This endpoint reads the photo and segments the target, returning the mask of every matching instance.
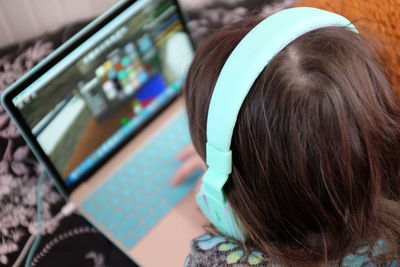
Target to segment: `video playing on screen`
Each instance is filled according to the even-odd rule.
[[[107,28],[113,21],[103,29],[104,33],[84,42],[80,47],[91,47],[70,64],[66,64],[61,73],[53,76],[49,70],[47,82],[42,85],[26,89],[24,94],[16,97],[14,101],[44,151],[53,163],[67,185],[71,185],[108,153],[141,125],[179,91],[186,72],[193,56],[192,48],[189,37],[184,31],[181,19],[174,1],[147,1],[146,5],[138,3],[139,7],[132,7],[124,22],[116,27]],[[80,53],[78,47],[75,53]]]

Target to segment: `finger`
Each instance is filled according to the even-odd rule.
[[[175,185],[179,184],[184,180],[194,171],[201,166],[201,163],[198,156],[194,153],[193,155],[186,159],[184,163],[178,168],[173,177],[172,183]]]
[[[186,160],[182,165],[182,166],[178,168],[173,177],[172,182],[175,186],[179,184],[184,180],[194,171],[199,168],[204,168],[205,165],[201,159],[197,154],[193,154],[193,155],[186,159]]]
[[[183,159],[187,158],[193,154],[197,152],[196,151],[193,144],[191,142],[190,144],[184,147],[176,156],[179,160],[185,160]]]
[[[201,186],[203,177],[203,174],[199,179],[195,187],[195,189],[196,195],[200,190]]]

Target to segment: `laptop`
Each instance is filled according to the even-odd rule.
[[[187,121],[180,92],[194,53],[193,43],[187,30],[183,14],[176,0],[125,0],[118,3],[87,26],[31,70],[3,93],[2,104],[15,122],[31,149],[44,166],[67,201],[74,203],[80,213],[136,263],[142,266],[182,266],[190,249],[190,240],[204,232],[202,227],[207,221],[197,207],[193,190],[201,171],[196,172],[180,186],[173,186],[171,182],[172,176],[180,163],[174,155],[190,142]]]

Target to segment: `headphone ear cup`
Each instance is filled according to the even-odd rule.
[[[206,184],[202,183],[200,190],[197,194],[196,199],[198,205],[203,213],[208,219],[218,230],[227,235],[235,238],[239,240],[244,240],[244,236],[239,229],[236,224],[234,216],[231,208],[229,204],[225,199],[225,197],[221,198],[208,189]],[[210,177],[205,176],[214,176],[219,174],[211,171],[207,170],[203,178],[209,179]]]

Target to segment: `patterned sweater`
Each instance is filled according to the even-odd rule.
[[[246,253],[236,244],[231,242],[225,238],[220,236],[216,236],[209,234],[205,234],[193,240],[191,246],[191,252],[187,258],[185,263],[185,267],[213,267],[220,266],[243,267],[253,267],[270,266],[276,267],[280,266],[270,258],[258,251],[252,250]],[[370,261],[370,258],[378,255],[384,252],[385,248],[384,240],[380,240],[375,247],[371,248],[368,246],[361,247],[352,253],[348,254],[336,267],[374,267],[381,266]],[[394,260],[389,262],[383,266],[390,267],[400,267],[400,261]]]

